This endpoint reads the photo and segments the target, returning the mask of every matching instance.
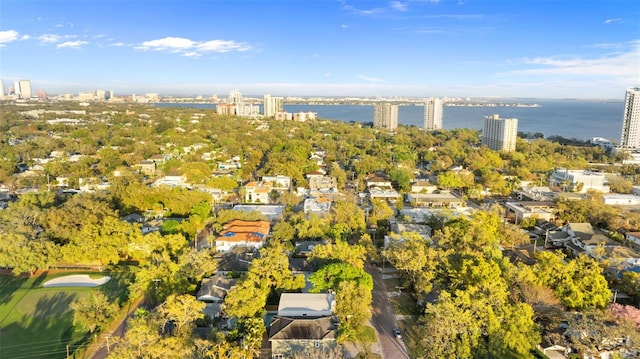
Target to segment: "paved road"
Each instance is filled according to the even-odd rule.
[[[102,359],[107,358],[111,349],[116,345],[118,339],[124,336],[126,331],[126,321],[134,314],[136,310],[144,304],[144,297],[140,297],[129,305],[127,316],[109,333],[105,333],[99,338],[100,346],[90,355],[90,359]]]
[[[393,333],[393,329],[397,327],[395,316],[395,312],[388,298],[386,289],[379,269],[368,263],[365,266],[366,271],[372,275],[374,281],[373,298],[372,308],[373,308],[372,322],[373,326],[376,330],[380,347],[381,354],[383,358],[394,359],[409,358],[404,342],[400,339],[396,339]]]

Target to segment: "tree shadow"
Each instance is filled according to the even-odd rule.
[[[12,300],[15,292],[18,291],[27,280],[27,278],[1,275],[0,278],[0,305],[8,303]]]
[[[61,315],[70,309],[69,307],[72,302],[76,299],[76,295],[71,293],[62,292],[58,292],[50,296],[45,296],[39,299],[35,306],[35,309],[33,315],[37,318],[46,318]]]
[[[31,286],[31,290],[32,289],[39,287],[46,278],[48,274],[48,272],[43,272],[36,278]]]

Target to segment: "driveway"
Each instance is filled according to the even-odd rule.
[[[406,347],[402,339],[397,339],[393,333],[393,329],[397,327],[395,316],[395,312],[389,300],[386,288],[383,281],[382,276],[378,268],[367,263],[364,268],[373,278],[374,283],[372,307],[372,325],[376,331],[380,348],[380,352],[383,358],[394,359],[405,358],[409,358]]]

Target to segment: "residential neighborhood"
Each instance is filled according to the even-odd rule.
[[[86,326],[75,310],[66,325],[78,336],[94,332],[100,340],[79,343],[73,350],[83,357],[128,357],[141,350],[140,332],[149,333],[147,349],[159,352],[169,345],[202,358],[242,355],[258,358],[410,358],[481,357],[595,358],[636,357],[640,351],[636,306],[640,303],[640,179],[634,167],[620,165],[621,155],[585,144],[562,145],[548,140],[519,138],[515,152],[495,151],[482,145],[478,131],[463,129],[433,133],[406,126],[390,131],[317,119],[302,122],[238,117],[199,110],[196,122],[192,108],[158,108],[151,106],[94,104],[76,115],[83,123],[46,123],[57,113],[42,113],[38,120],[9,105],[2,108],[7,140],[0,169],[1,264],[7,280],[75,270],[109,274],[114,280],[109,299],[123,313]],[[114,327],[125,322],[127,330],[115,337]]]

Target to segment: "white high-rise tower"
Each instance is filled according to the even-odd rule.
[[[19,81],[20,87],[20,98],[25,99],[30,99],[32,95],[32,92],[30,80],[21,80]]]
[[[5,96],[4,81],[0,79],[0,98],[3,98]]]
[[[623,120],[621,142],[621,146],[625,148],[640,148],[640,87],[633,88],[626,89],[625,106]]]
[[[514,118],[510,119],[502,119],[496,114],[484,118],[484,126],[482,136],[482,144],[487,146],[493,150],[510,152],[516,150],[516,144],[518,119]]]
[[[442,129],[442,117],[443,113],[442,108],[442,103],[440,99],[436,98],[429,98],[426,102],[424,108],[424,130],[430,131]]]
[[[283,105],[284,99],[281,97],[272,97],[268,94],[264,95],[263,108],[263,115],[268,118],[275,117],[276,112],[283,112]]]

